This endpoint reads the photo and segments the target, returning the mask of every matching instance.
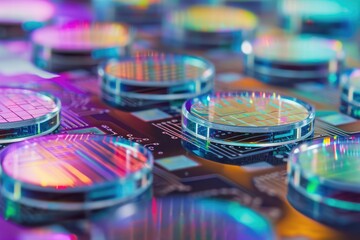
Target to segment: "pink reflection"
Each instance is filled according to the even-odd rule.
[[[50,20],[54,14],[55,10],[54,6],[50,2],[43,0],[0,0],[0,21],[4,22],[13,23],[20,23],[24,22],[33,21],[44,22]]]
[[[59,232],[59,230],[56,232],[50,228],[27,228],[13,223],[0,218],[0,234],[1,232],[0,239],[23,240],[77,240],[78,238],[77,236],[71,233],[63,232]]]
[[[40,240],[76,240],[78,239],[76,235],[71,234],[55,233],[39,230],[41,231],[27,232],[19,237],[18,239],[21,240],[35,240],[33,239]]]
[[[125,25],[118,23],[92,23],[85,21],[77,21],[61,25],[57,25],[45,27],[37,30],[33,33],[32,40],[35,44],[60,50],[79,51],[87,51],[99,48],[121,47],[127,45],[131,39],[130,29]]]

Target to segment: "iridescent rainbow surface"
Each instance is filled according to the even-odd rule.
[[[20,122],[25,120],[29,120],[38,118],[43,117],[50,113],[58,112],[59,108],[58,104],[50,97],[46,95],[29,90],[21,89],[4,88],[0,88],[0,127],[2,123],[9,123]]]
[[[332,60],[335,60],[342,56],[343,52],[341,42],[333,40],[324,39],[322,38],[304,35],[295,36],[287,35],[283,36],[275,35],[264,35],[255,40],[253,47],[255,57],[266,60],[285,62],[308,63],[317,63],[328,62]]]
[[[130,43],[132,36],[130,28],[124,24],[116,23],[97,23],[83,22],[74,22],[63,25],[45,27],[37,30],[32,36],[32,41],[38,45],[58,50],[81,51],[87,51],[102,48],[121,47],[126,46]]]
[[[287,14],[293,16],[301,17],[306,18],[311,18],[312,20],[333,21],[338,19],[342,20],[344,18],[349,16],[349,14],[352,14],[347,7],[353,5],[342,1],[330,0],[303,0],[299,1],[295,0],[283,0],[281,6],[281,10],[283,14]]]
[[[317,179],[321,179],[341,183],[353,184],[354,188],[359,188],[360,178],[359,172],[360,164],[360,140],[357,138],[353,138],[336,140],[336,137],[332,139],[328,137],[314,144],[301,145],[300,148],[295,150],[291,163],[299,167],[304,174],[310,178]]]
[[[276,126],[289,124],[299,122],[309,117],[309,112],[305,107],[298,103],[281,97],[282,96],[274,94],[272,95],[266,94],[244,93],[246,94],[232,95],[227,95],[208,97],[207,101],[197,101],[191,106],[190,113],[200,119],[213,123],[235,126]]]
[[[189,8],[174,13],[169,20],[174,24],[174,27],[180,27],[189,30],[203,32],[227,32],[247,30],[253,30],[257,25],[257,20],[256,16],[252,13],[245,10],[230,7],[220,6],[216,6],[196,5]]]
[[[118,137],[101,136],[91,135],[55,135],[36,139],[7,148],[6,152],[2,157],[1,166],[4,173],[17,181],[37,186],[63,189],[66,188],[73,188],[104,184],[121,179],[144,168],[151,168],[152,160],[148,158],[145,154],[139,151],[139,146],[135,144],[129,145]]]
[[[159,82],[159,84],[166,82],[185,82],[191,80],[200,80],[205,78],[212,74],[211,69],[208,68],[213,66],[196,57],[181,55],[158,53],[154,52],[147,55],[136,55],[132,58],[114,62],[109,62],[105,68],[105,73],[112,77],[115,77],[120,79],[141,82]]]

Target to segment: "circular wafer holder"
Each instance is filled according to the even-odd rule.
[[[360,211],[360,204],[359,200],[360,192],[358,184],[358,175],[359,155],[360,151],[359,147],[360,139],[356,136],[346,138],[334,137],[330,137],[303,144],[294,149],[290,155],[288,163],[288,199],[295,208],[306,215],[316,220],[339,228],[343,228],[352,231],[358,231]]]
[[[239,51],[239,47],[244,40],[249,40],[253,38],[258,24],[257,16],[250,12],[240,8],[225,6],[192,5],[185,8],[182,6],[172,6],[165,15],[163,25],[165,30],[163,32],[163,41],[168,45],[176,47],[217,48],[229,48],[233,50]]]
[[[310,105],[300,100],[290,97],[282,96],[275,93],[255,92],[248,92],[221,92],[210,95],[205,95],[195,98],[187,100],[183,105],[182,110],[182,125],[183,131],[202,141],[234,146],[257,147],[275,146],[293,143],[303,140],[312,135],[314,130],[313,126],[315,115],[315,109]]]
[[[112,58],[120,58],[129,55],[134,36],[134,30],[125,24],[119,23],[94,23],[78,21],[69,23],[62,25],[51,25],[37,30],[32,34],[31,39],[33,45],[32,60],[35,65],[46,70],[54,72],[58,72],[77,69],[90,69],[95,67],[103,61]]]
[[[213,88],[213,83],[215,71],[214,66],[209,62],[203,58],[187,55],[151,52],[153,53],[139,54],[132,57],[118,60],[111,60],[100,66],[99,70],[102,98],[109,104],[123,109],[144,108],[152,107],[166,104],[181,105],[185,99],[211,92]]]
[[[283,163],[285,157],[288,153],[289,146],[292,146],[309,138],[313,135],[314,129],[315,109],[309,104],[297,99],[272,93],[242,91],[244,92],[221,92],[202,96],[188,100],[183,104],[182,111],[182,128],[184,141],[183,139],[182,143],[185,149],[201,157],[228,164],[241,165],[257,162],[261,159],[273,165],[277,165]]]
[[[11,143],[20,141],[37,136],[42,136],[53,132],[60,126],[60,119],[61,103],[59,99],[50,94],[26,89],[10,88],[0,88],[0,143],[3,144]]]
[[[37,138],[10,145],[3,150],[0,155],[1,171],[1,193],[6,203],[10,206],[16,206],[20,209],[37,209],[45,214],[43,220],[54,219],[58,214],[59,218],[76,215],[89,211],[97,211],[118,205],[139,197],[149,188],[152,182],[152,174],[153,158],[151,152],[138,144],[116,137],[100,135],[66,134],[61,134]],[[41,214],[37,216],[37,220],[41,221]],[[18,216],[12,216],[15,220]]]
[[[243,43],[242,48],[247,73],[267,83],[282,85],[293,85],[304,82],[315,82],[328,83],[331,85],[337,85],[339,84],[344,65],[344,53],[341,42],[324,38],[316,37],[308,35],[301,35],[297,36],[287,35],[283,36],[279,35],[265,35],[257,38],[253,43],[247,42]]]

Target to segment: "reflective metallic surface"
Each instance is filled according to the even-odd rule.
[[[206,141],[237,146],[268,146],[298,141],[310,136],[313,132],[314,108],[310,105],[301,101],[280,95],[262,92],[222,92],[211,95],[203,96],[188,100],[184,104],[182,110],[182,126],[184,131],[188,132],[196,138]]]
[[[58,210],[62,208],[66,210],[101,208],[111,205],[138,195],[150,186],[152,178],[149,174],[152,168],[152,155],[140,145],[114,137],[105,136],[73,134],[75,135],[55,135],[36,139],[12,145],[1,153],[2,193],[10,200],[34,207]],[[48,198],[47,194],[57,195],[58,199]]]
[[[359,194],[360,190],[358,186],[359,178],[358,170],[359,160],[359,145],[360,141],[358,137],[342,138],[332,138],[328,137],[323,139],[301,145],[294,149],[289,159],[288,167],[289,187],[291,188],[288,197],[293,205],[301,211],[310,216],[321,221],[334,225],[341,226],[352,226],[358,224],[358,217],[360,209]],[[314,210],[315,208],[322,209],[323,213],[318,212]]]
[[[60,124],[60,115],[61,105],[60,100],[48,94],[24,89],[10,88],[0,88],[0,133],[2,133],[0,140],[1,143],[8,143],[23,140],[27,138],[47,134],[55,130]]]
[[[212,91],[215,71],[213,65],[205,59],[188,55],[159,53],[153,52],[154,53],[136,55],[130,58],[109,61],[99,68],[103,98],[119,106],[117,99],[124,98],[124,97],[137,100],[162,101],[185,99],[207,93]]]

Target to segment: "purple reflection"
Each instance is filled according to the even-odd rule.
[[[40,240],[77,240],[78,238],[76,235],[64,232],[59,232],[59,230],[55,231],[50,228],[28,228],[20,226],[0,218],[0,230],[1,234],[0,236],[0,240],[10,240],[8,239],[15,240],[35,240],[33,239]]]
[[[76,21],[61,25],[49,26],[36,30],[32,36],[33,43],[39,45],[59,50],[70,51],[87,51],[99,48],[104,48],[127,45],[131,39],[131,35],[129,27],[125,25],[117,23],[93,23],[86,21]]]

